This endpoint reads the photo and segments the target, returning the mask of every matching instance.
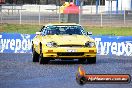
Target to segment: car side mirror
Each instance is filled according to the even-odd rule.
[[[92,35],[92,32],[87,32],[87,35]]]
[[[41,32],[36,32],[36,35],[41,35]]]
[[[46,27],[44,25],[39,32],[44,31],[42,30]]]

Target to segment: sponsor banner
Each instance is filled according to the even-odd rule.
[[[15,33],[13,34],[7,33],[3,33],[1,34],[0,35],[0,53],[26,53],[31,52],[32,39],[33,39],[35,35],[34,34],[28,35],[30,34],[19,34]]]
[[[96,41],[97,53],[100,55],[113,55],[122,56],[120,55],[127,56],[132,56],[132,36],[92,36],[95,40]]]
[[[132,56],[132,36],[90,36],[95,39],[97,48],[97,54],[100,55],[116,55],[121,56],[119,55],[128,56]],[[33,39],[35,35],[36,34],[23,34],[13,33],[15,34],[9,33],[1,33],[0,36],[0,53],[31,53],[32,38]]]

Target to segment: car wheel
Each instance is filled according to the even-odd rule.
[[[78,60],[80,64],[81,63],[85,63],[86,59],[84,58]]]
[[[96,64],[96,57],[90,57],[92,58],[88,58],[87,61],[88,64]]]
[[[39,63],[42,64],[48,64],[49,60],[48,58],[44,58],[43,55],[42,50],[42,46],[40,46],[40,50]]]
[[[32,48],[32,52],[33,54],[32,59],[33,57],[33,62],[39,62],[39,54],[33,49],[35,48]]]
[[[39,63],[42,64],[48,64],[50,60],[48,58],[44,58],[42,52],[39,57]]]

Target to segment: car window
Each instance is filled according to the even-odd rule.
[[[84,31],[82,27],[77,25],[72,25],[74,26],[70,25],[72,26],[67,25],[61,26],[63,25],[58,26],[60,25],[52,25],[45,27],[43,31],[42,30],[43,34],[48,35],[56,35],[54,34],[59,35],[67,34],[70,35],[74,35],[72,34],[80,35],[84,34]]]

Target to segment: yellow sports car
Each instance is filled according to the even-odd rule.
[[[82,25],[71,23],[60,23],[58,24],[48,24],[42,27],[43,28],[39,31],[41,32],[36,32],[36,36],[34,38],[32,42],[33,62],[39,62],[41,64],[46,64],[51,60],[59,59],[62,60],[69,60],[78,59],[79,62],[84,63],[82,62],[91,63],[96,63],[96,55],[97,51],[94,39],[93,39],[88,36],[88,32],[86,33],[82,27],[80,26]]]

